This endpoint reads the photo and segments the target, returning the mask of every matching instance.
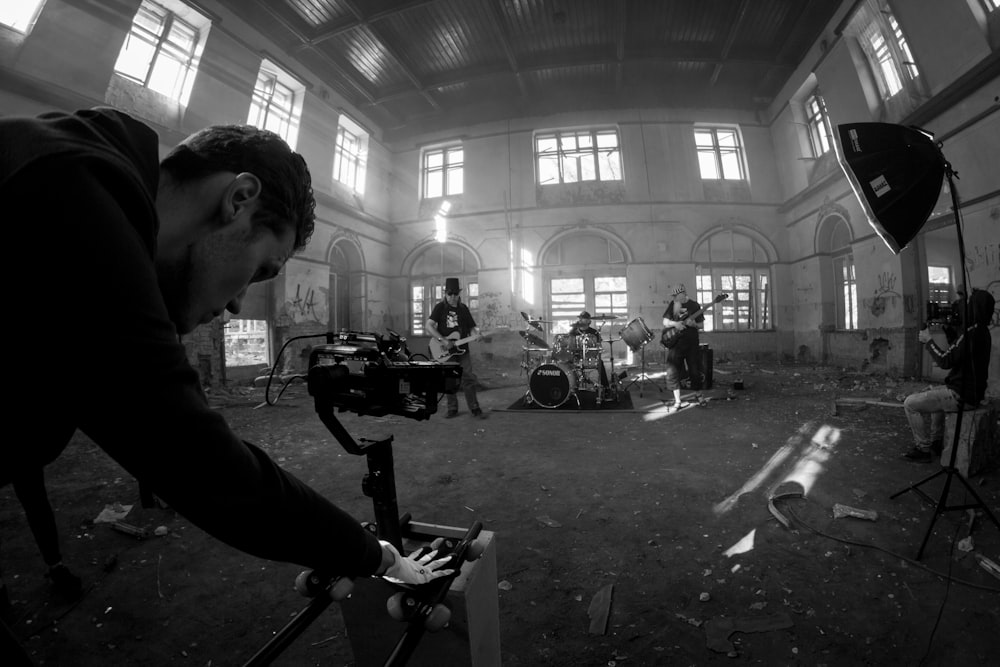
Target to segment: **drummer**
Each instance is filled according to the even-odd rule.
[[[588,334],[593,335],[596,339],[599,351],[601,350],[602,338],[598,330],[591,326],[592,322],[591,315],[588,311],[582,311],[579,315],[577,321],[570,327],[569,334],[572,337],[577,337]],[[606,371],[602,357],[598,362],[599,377],[601,386],[606,390],[610,387]]]

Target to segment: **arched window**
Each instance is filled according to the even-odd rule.
[[[329,289],[329,326],[331,331],[352,330],[364,328],[365,293],[363,263],[359,248],[353,243],[345,239],[340,239],[331,246],[329,257],[330,270]]]
[[[479,306],[479,287],[478,282],[479,262],[473,252],[457,243],[436,243],[429,246],[414,260],[410,272],[410,326],[412,335],[426,335],[425,324],[435,304],[444,298],[444,283],[446,277],[457,277],[462,288],[461,298],[476,318]]]
[[[584,232],[570,234],[555,240],[543,250],[541,265],[546,268],[547,295],[550,319],[554,321],[550,329],[552,334],[566,333],[581,311],[586,310],[594,314],[628,316],[628,300],[625,249],[616,241],[599,234]]]
[[[703,306],[713,303],[716,296],[723,293],[728,294],[727,298],[705,314],[705,331],[761,330],[773,328],[772,320],[771,261],[765,248],[759,241],[746,234],[732,230],[721,230],[702,240],[695,248],[693,258],[696,263],[696,300]]]
[[[837,216],[824,222],[830,226],[826,250],[830,254],[834,273],[836,315],[837,319],[836,325],[838,329],[852,330],[858,328],[858,302],[856,276],[851,245],[852,237],[849,225],[843,218]]]

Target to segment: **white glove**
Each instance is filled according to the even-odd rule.
[[[454,569],[438,569],[450,560],[450,556],[436,559],[437,550],[432,550],[418,559],[413,557],[403,557],[391,543],[380,540],[380,544],[393,555],[394,561],[384,574],[384,578],[394,583],[417,585],[426,583],[435,579],[453,574]]]

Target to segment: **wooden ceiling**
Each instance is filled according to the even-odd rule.
[[[676,107],[758,109],[770,103],[840,5],[840,0],[219,0],[283,49],[280,59],[297,61],[321,79],[320,85],[338,92],[381,126],[389,140],[483,121],[596,108]]]

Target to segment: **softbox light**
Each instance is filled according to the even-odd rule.
[[[834,139],[838,159],[872,227],[894,254],[898,254],[914,238],[937,204],[946,168],[946,162],[932,135],[916,128],[886,123],[838,124]]]

